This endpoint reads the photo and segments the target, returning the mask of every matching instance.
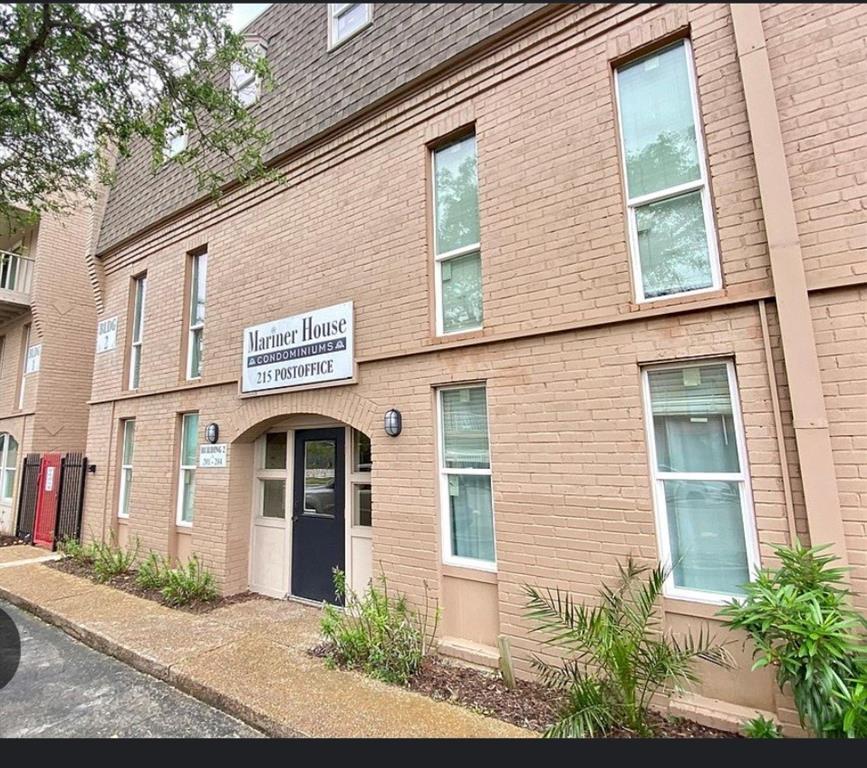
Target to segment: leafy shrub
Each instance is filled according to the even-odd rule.
[[[117,545],[116,538],[112,532],[109,543],[101,542],[92,543],[93,556],[92,565],[94,573],[98,581],[107,581],[116,576],[126,574],[130,572],[138,556],[140,542],[136,537],[134,547],[123,548]]]
[[[170,569],[169,565],[164,558],[153,552],[152,551],[140,565],[136,573],[136,582],[138,586],[144,589],[161,589],[166,585],[167,579],[167,574]]]
[[[790,684],[803,727],[820,737],[867,737],[867,649],[864,618],[850,607],[851,592],[842,585],[845,569],[828,567],[837,557],[818,554],[828,546],[807,548],[799,544],[795,548],[780,547],[775,550],[782,566],[775,571],[763,570],[752,583],[745,585],[746,599],[726,604],[720,613],[730,628],[745,630],[755,645],[753,670],[770,665],[776,667],[776,679],[781,688]]]
[[[381,590],[372,583],[360,597],[347,588],[343,572],[334,570],[335,593],[345,604],[344,610],[332,605],[325,605],[321,623],[321,632],[330,645],[328,659],[333,664],[360,669],[374,678],[404,686],[418,668],[432,646],[439,618],[439,609],[435,606],[432,612],[425,584],[425,605],[420,613],[410,607],[405,596],[390,594],[384,574],[379,579]]]
[[[745,737],[755,739],[781,739],[782,735],[776,723],[772,720],[760,715],[744,723],[742,730]]]
[[[84,564],[92,564],[95,555],[93,545],[83,545],[78,539],[70,537],[64,537],[59,541],[57,546],[61,553],[79,563]]]
[[[193,555],[183,567],[163,569],[163,585],[160,592],[169,605],[178,606],[187,605],[194,602],[209,602],[215,600],[218,595],[213,576],[201,563],[196,555]]]
[[[615,588],[603,585],[598,591],[599,603],[592,607],[577,603],[567,594],[524,586],[529,599],[526,616],[538,624],[533,631],[542,631],[549,635],[548,644],[565,652],[563,660],[556,666],[535,657],[533,662],[543,682],[564,694],[564,701],[555,724],[544,734],[549,737],[590,737],[608,734],[613,728],[625,728],[641,736],[653,735],[648,716],[651,699],[658,693],[668,694],[679,691],[687,683],[698,681],[693,662],[699,658],[725,667],[732,664],[728,651],[702,631],[696,639],[690,634],[682,638],[663,630],[656,604],[669,571],[659,568],[638,567],[630,556],[625,565],[618,564],[619,580]]]

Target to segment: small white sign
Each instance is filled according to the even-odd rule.
[[[28,374],[39,372],[40,368],[42,344],[29,346],[26,360],[25,373]]]
[[[352,378],[354,372],[353,335],[353,302],[347,302],[247,328],[244,332],[242,372],[242,392],[252,392]]]
[[[227,466],[227,444],[200,444],[199,468],[221,468]]]
[[[44,490],[45,492],[49,492],[53,491],[54,486],[55,468],[53,467],[47,467],[46,472]]]
[[[98,328],[96,348],[96,353],[103,353],[115,349],[117,345],[118,316],[99,321]]]

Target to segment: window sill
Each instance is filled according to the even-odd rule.
[[[498,577],[495,564],[475,566],[456,565],[447,563],[443,563],[441,569],[442,575],[450,578],[481,582],[491,584],[498,584]]]
[[[177,521],[176,524],[176,533],[191,534],[193,525],[191,522],[189,523]]]
[[[664,613],[680,615],[718,621],[723,619],[717,615],[719,611],[730,598],[709,598],[705,600],[675,596],[664,596],[662,603]]]
[[[638,312],[667,307],[674,305],[687,305],[693,302],[705,301],[713,299],[724,298],[728,296],[727,288],[717,287],[712,288],[704,289],[667,296],[663,296],[646,299],[640,299],[632,298],[629,305],[630,311]]]
[[[485,334],[485,327],[480,327],[473,329],[436,335],[429,337],[427,341],[427,345],[432,346],[482,338]]]

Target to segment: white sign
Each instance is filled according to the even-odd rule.
[[[39,371],[41,358],[42,344],[38,344],[28,348],[26,361],[25,372],[27,374],[35,373]]]
[[[227,466],[227,444],[200,444],[199,468],[219,468]]]
[[[101,353],[115,349],[117,344],[117,338],[118,316],[99,321],[98,326],[96,348],[96,352]]]
[[[247,328],[244,332],[242,392],[251,392],[351,378],[354,372],[353,331],[353,302],[341,304]]]
[[[55,472],[55,468],[50,466],[46,468],[46,472],[44,490],[45,492],[49,492],[53,491],[54,483]]]

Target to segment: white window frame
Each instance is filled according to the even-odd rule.
[[[120,479],[117,512],[117,517],[124,520],[129,519],[129,511],[124,511],[123,506],[127,488],[132,483],[134,453],[136,418],[121,419],[121,446]],[[133,433],[133,438],[131,456],[127,457],[125,451],[127,443],[126,438],[126,431],[131,426]]]
[[[204,350],[203,331],[205,322],[204,315],[201,322],[193,322],[195,308],[197,303],[198,285],[201,280],[201,264],[203,258],[205,265],[205,277],[203,292],[206,306],[207,296],[207,270],[208,252],[203,252],[190,256],[190,274],[189,305],[187,317],[188,332],[187,345],[186,380],[198,380],[202,378],[203,354],[199,357],[199,370],[197,375],[193,375],[192,367],[193,357],[193,343],[197,331],[202,335],[202,354]]]
[[[246,108],[250,108],[258,102],[261,96],[261,79],[255,71],[242,69],[239,64],[233,64],[230,70],[230,88],[235,99]],[[264,39],[255,36],[247,42],[247,50],[252,55],[261,57],[266,55],[267,50]],[[241,92],[252,83],[255,87],[253,99],[248,102],[243,102],[240,97]]]
[[[20,452],[20,445],[10,432],[0,433],[0,442],[2,442],[2,446],[0,446],[0,501],[6,502],[10,502],[14,499],[15,493],[15,484],[17,480],[17,463],[11,466],[8,464],[9,444],[10,440],[15,440],[17,452]],[[13,479],[10,496],[3,496],[3,489],[5,486],[6,476],[8,472],[13,472]]]
[[[140,389],[141,367],[141,358],[144,327],[144,317],[147,283],[147,277],[146,273],[133,278],[133,303],[130,330],[130,361],[128,379],[128,390],[136,390]],[[138,336],[136,336],[136,315],[139,315]]]
[[[700,359],[642,366],[641,373],[645,412],[645,424],[650,464],[651,491],[655,515],[660,562],[669,567],[672,563],[671,547],[664,487],[664,480],[683,480],[726,481],[739,483],[741,510],[748,570],[752,581],[761,566],[749,467],[747,457],[745,434],[739,397],[734,360],[728,357],[710,357]],[[663,472],[658,470],[658,461],[649,378],[649,373],[660,370],[675,369],[679,370],[724,363],[726,367],[740,471],[735,473],[719,472]],[[720,605],[735,599],[742,599],[738,595],[712,592],[675,586],[673,571],[665,581],[663,593],[668,597],[696,602]]]
[[[443,296],[442,283],[442,266],[445,262],[478,252],[480,263],[482,256],[480,241],[440,254],[437,239],[437,218],[438,212],[436,179],[437,175],[436,159],[438,152],[472,137],[475,141],[476,161],[478,170],[478,144],[475,130],[474,130],[431,148],[431,175],[433,210],[433,243],[435,270],[435,284],[436,328],[437,336],[448,336],[475,332],[484,329],[484,295],[482,302],[482,323],[475,326],[448,332],[444,330]],[[484,274],[482,274],[482,286],[484,286]],[[480,186],[477,179],[477,190]]]
[[[175,157],[187,149],[188,141],[188,136],[185,130],[180,126],[171,126],[167,131],[166,141],[163,152],[164,160],[167,161]]]
[[[485,381],[453,386],[445,386],[437,388],[436,400],[437,408],[438,452],[438,464],[440,507],[441,549],[443,564],[464,568],[497,573],[497,550],[496,521],[492,474],[493,460],[491,448],[489,411],[487,399],[487,385]],[[486,561],[453,555],[451,537],[451,519],[448,488],[449,475],[487,476],[491,478],[491,508],[494,551],[494,561]],[[489,465],[488,469],[460,468],[446,468],[444,458],[444,411],[442,393],[448,391],[485,388],[486,396],[486,410],[485,414],[488,437]]]
[[[371,25],[373,20],[373,4],[349,3],[328,3],[328,49],[332,50],[338,47]],[[364,22],[357,28],[340,39],[337,34],[338,28],[338,22],[341,16],[355,5],[361,5],[365,10],[366,18]]]
[[[31,341],[32,325],[28,323],[26,327],[26,332],[25,343],[23,349],[23,358],[21,362],[21,370],[19,391],[18,406],[17,410],[21,411],[24,407],[26,387],[27,365],[27,360]]]
[[[623,190],[627,206],[628,236],[636,303],[648,303],[721,290],[722,284],[720,258],[710,192],[706,153],[699,107],[697,86],[691,42],[688,37],[655,50],[639,58],[616,68],[614,73],[615,103],[619,136]],[[619,85],[619,72],[625,68],[680,45],[684,46],[690,90],[692,114],[694,123],[700,175],[699,179],[636,197],[630,198],[629,194],[625,139],[622,121],[621,99]],[[636,209],[647,204],[659,202],[695,191],[700,191],[707,244],[707,250],[713,284],[709,287],[649,297],[645,296],[639,249]]]
[[[350,445],[348,470],[347,474],[350,491],[350,503],[349,507],[350,517],[349,526],[356,531],[372,531],[372,509],[371,513],[371,526],[356,524],[356,520],[358,509],[358,499],[356,494],[360,492],[360,487],[369,486],[372,497],[372,463],[363,469],[356,466],[358,451],[359,436],[367,434],[350,427],[348,434]],[[372,455],[372,440],[371,442],[371,457]]]
[[[255,452],[256,466],[255,474],[256,482],[256,499],[254,514],[257,523],[281,525],[292,518],[291,500],[290,457],[292,434],[289,430],[275,428],[262,436]],[[264,500],[264,480],[284,480],[284,514],[283,518],[267,517],[263,514]],[[267,434],[277,434],[282,433],[286,435],[286,460],[283,468],[266,468],[265,464],[267,453]]]
[[[198,450],[194,459],[194,463],[190,465],[183,464],[184,456],[184,447],[186,440],[186,433],[187,417],[194,415],[199,416],[199,411],[189,411],[180,414],[181,422],[179,452],[178,494],[176,513],[176,525],[180,527],[186,527],[191,528],[193,525],[193,520],[187,521],[183,521],[184,485],[184,478],[188,472],[193,474],[195,480],[195,473],[198,467]],[[198,422],[197,425],[197,437],[196,444],[198,448]],[[195,495],[193,502],[195,506]]]

